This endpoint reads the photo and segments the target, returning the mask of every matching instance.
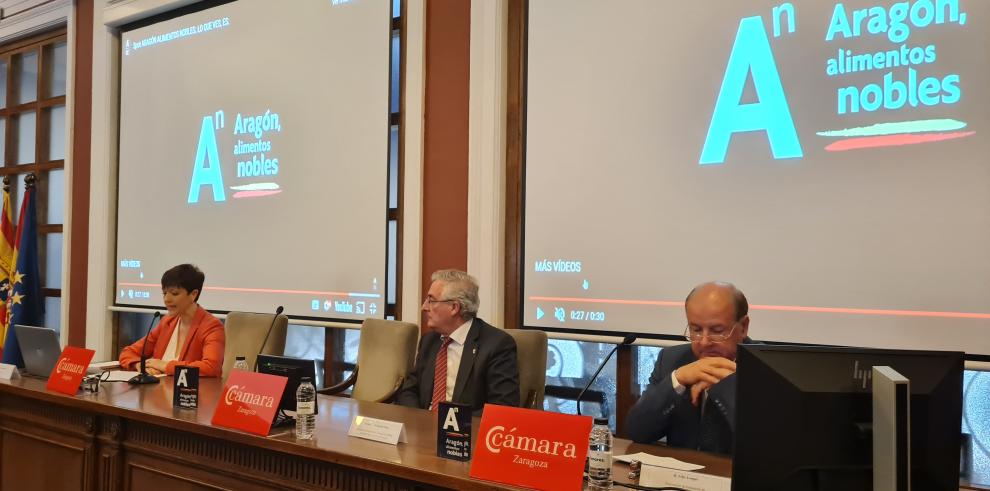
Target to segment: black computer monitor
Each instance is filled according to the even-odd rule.
[[[732,490],[851,491],[872,489],[872,366],[889,366],[910,380],[910,437],[912,490],[958,490],[964,354],[959,352],[935,352],[849,348],[740,345],[737,361],[736,427],[734,441]]]
[[[288,378],[279,406],[280,411],[296,411],[296,393],[302,377],[310,377],[313,384],[316,385],[315,370],[315,360],[272,355],[259,354],[257,358],[258,364],[258,372],[267,374],[283,376]],[[318,413],[318,404],[315,409]]]

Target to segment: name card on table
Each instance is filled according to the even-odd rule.
[[[578,416],[496,405],[486,404],[478,432],[479,442],[475,447],[470,477],[530,488],[548,490],[576,490],[581,489],[593,418],[586,416]]]
[[[406,434],[403,423],[395,422],[367,417],[361,416],[355,416],[348,432],[349,436],[357,437],[389,444],[394,445],[400,442],[404,443],[407,442]]]
[[[185,408],[198,408],[199,367],[183,366],[176,366],[174,373],[174,382],[173,403],[174,407]]]
[[[647,465],[642,465],[639,486],[658,488],[666,488],[670,487],[696,491],[730,491],[732,482],[729,478],[694,472]]]
[[[234,370],[228,378],[212,418],[212,425],[236,429],[259,435],[266,436],[269,432],[288,379],[280,376],[238,370]]]
[[[11,364],[6,364],[0,363],[0,380],[12,380],[19,377],[19,372],[16,366]]]
[[[75,395],[79,389],[83,378],[86,374],[89,364],[95,354],[94,350],[70,346],[65,346],[56,364],[49,377],[46,389],[70,395]]]
[[[437,411],[438,420],[437,453],[439,457],[462,461],[468,461],[471,457],[471,433],[472,411],[470,405],[447,402],[440,402]]]

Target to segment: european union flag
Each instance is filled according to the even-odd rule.
[[[18,223],[14,254],[15,269],[10,279],[11,288],[7,301],[7,309],[9,317],[8,327],[19,324],[39,326],[44,324],[44,299],[41,293],[39,258],[37,243],[36,196],[33,176],[26,178],[26,187]],[[14,329],[9,329],[3,348],[2,362],[23,367],[24,363]]]

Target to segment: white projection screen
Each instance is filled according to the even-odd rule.
[[[293,0],[290,6],[263,0],[239,0],[122,31],[121,45],[119,159],[115,298],[117,305],[162,306],[160,279],[163,272],[176,264],[193,263],[205,271],[206,283],[200,304],[211,310],[269,312],[281,304],[291,316],[343,320],[383,317],[386,270],[391,2],[375,0]]]
[[[981,0],[851,1],[773,1],[531,0],[528,4],[525,99],[523,321],[525,326],[586,332],[629,332],[675,336],[685,331],[683,300],[692,287],[707,280],[732,281],[746,293],[751,305],[751,337],[768,341],[965,351],[976,360],[990,354],[990,93],[990,2]]]

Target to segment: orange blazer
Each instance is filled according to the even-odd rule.
[[[225,347],[225,333],[223,324],[215,317],[198,305],[198,309],[193,318],[192,325],[180,351],[181,355],[178,360],[169,362],[167,366],[166,375],[174,375],[176,365],[199,367],[201,377],[219,377],[222,371]],[[148,335],[145,353],[150,358],[162,358],[178,321],[178,316],[165,316],[155,328]],[[123,369],[137,370],[141,355],[141,350],[145,340],[142,338],[131,345],[124,348],[118,359]]]

